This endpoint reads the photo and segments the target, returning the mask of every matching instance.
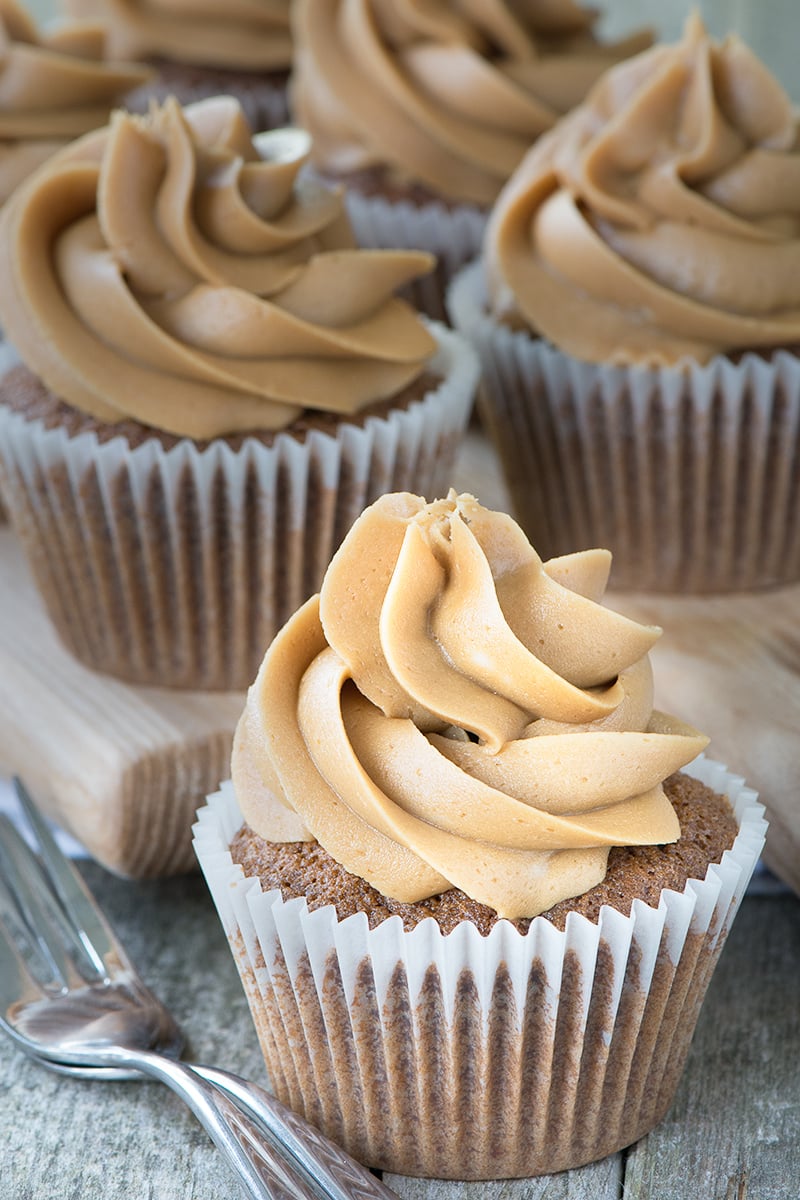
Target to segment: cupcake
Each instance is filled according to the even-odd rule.
[[[216,0],[176,5],[168,0],[64,0],[69,11],[75,15],[100,19],[108,26],[111,52],[119,58],[133,57],[150,62],[156,73],[156,80],[131,98],[128,107],[144,112],[152,99],[162,102],[171,94],[184,104],[224,94],[236,96],[255,131],[274,128],[287,124],[288,110],[286,93],[292,50],[289,22],[290,0]]]
[[[0,206],[18,185],[45,160],[75,138],[105,123],[112,108],[149,78],[150,72],[139,64],[106,62],[106,33],[97,26],[71,21],[41,35],[34,21],[15,0],[0,0],[0,42],[3,54],[2,72],[3,88],[0,97]],[[7,515],[0,488],[0,526],[6,523]]]
[[[469,268],[453,286],[450,311],[456,326],[471,336],[483,360],[486,394],[483,415],[499,451],[519,521],[546,555],[557,555],[571,548],[604,544],[614,552],[613,587],[721,593],[784,584],[800,579],[800,511],[795,480],[800,440],[800,205],[797,115],[782,88],[737,37],[716,44],[693,16],[679,44],[658,47],[611,70],[578,109],[533,147],[497,201],[486,233],[483,267]]]
[[[478,252],[487,210],[533,141],[579,101],[609,64],[649,44],[649,34],[640,34],[620,43],[602,44],[592,30],[597,15],[568,0],[549,5],[521,5],[495,0],[488,4],[384,4],[369,0],[353,5],[337,0],[295,0],[292,16],[295,53],[291,85],[293,118],[314,135],[313,164],[323,173],[347,183],[350,212],[360,245],[403,246],[427,249],[439,258],[439,272],[414,287],[414,301],[432,316],[443,316],[443,286],[454,271]]]
[[[22,362],[0,380],[0,469],[4,496],[48,609],[65,645],[87,665],[134,682],[206,689],[245,689],[271,637],[303,600],[319,588],[325,566],[357,514],[381,493],[399,486],[432,490],[444,486],[469,413],[478,370],[474,354],[458,335],[424,321],[392,292],[432,265],[426,254],[355,249],[341,197],[302,177],[309,135],[294,129],[253,136],[235,99],[219,98],[182,109],[173,99],[144,118],[119,111],[112,122],[54,157],[16,193],[0,220],[0,317]]]
[[[382,497],[358,519],[334,558],[321,587],[277,635],[250,690],[235,739],[231,779],[200,813],[195,846],[239,967],[276,1094],[368,1165],[409,1175],[478,1179],[540,1175],[590,1162],[634,1142],[662,1118],[675,1091],[707,983],[764,840],[763,810],[750,790],[718,764],[695,759],[708,739],[679,720],[654,710],[648,652],[661,630],[635,623],[601,605],[610,556],[599,549],[543,562],[512,519],[453,493],[431,505],[409,494]]]
[[[105,31],[97,26],[70,21],[41,34],[33,20],[15,0],[0,0],[0,39],[2,43],[2,91],[0,95],[0,204],[4,203],[14,189],[46,159],[74,139],[106,123],[112,109],[148,79],[151,72],[140,64],[106,61],[110,57]]]

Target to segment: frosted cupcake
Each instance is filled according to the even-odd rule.
[[[451,308],[455,324],[472,337],[484,361],[487,399],[484,415],[498,446],[518,518],[547,555],[602,543],[614,551],[613,586],[666,590],[724,591],[784,584],[800,578],[800,517],[795,476],[800,443],[800,273],[800,160],[796,113],[777,82],[737,38],[715,43],[694,17],[678,45],[658,47],[611,70],[580,107],[532,149],[495,205],[485,241],[484,270],[475,267],[455,283]]]
[[[15,187],[46,159],[73,139],[105,124],[112,109],[122,103],[125,96],[148,80],[150,72],[140,64],[107,61],[109,53],[105,31],[98,26],[69,21],[43,34],[16,0],[0,0],[0,45],[2,49],[0,104],[0,203],[4,203]]]
[[[238,964],[276,1093],[368,1164],[406,1174],[477,1179],[543,1174],[579,1165],[624,1147],[651,1129],[670,1105],[706,986],[764,839],[763,811],[752,792],[719,765],[700,760],[676,775],[708,742],[698,731],[654,709],[648,652],[661,630],[639,625],[601,605],[610,556],[599,549],[543,563],[513,520],[454,494],[431,505],[412,495],[385,496],[359,518],[329,567],[320,595],[309,600],[274,639],[248,697],[235,740],[232,779],[200,814],[195,845]]]
[[[40,33],[34,21],[15,0],[0,0],[0,52],[2,56],[0,102],[0,206],[16,187],[45,160],[75,138],[105,123],[111,110],[149,78],[150,72],[141,65],[106,61],[106,34],[100,27],[76,22],[65,23],[46,33]],[[0,526],[6,522],[6,511],[0,490]]]
[[[143,112],[151,99],[161,102],[172,94],[183,104],[223,94],[237,97],[254,130],[274,129],[287,123],[288,111],[286,91],[292,51],[289,23],[290,0],[192,0],[187,4],[176,4],[166,0],[65,0],[68,10],[75,15],[101,19],[108,28],[110,49],[117,58],[133,57],[151,62],[157,78],[133,97],[129,106]]]
[[[439,272],[415,288],[414,301],[436,318],[443,315],[443,286],[454,270],[477,254],[488,209],[534,139],[576,104],[610,63],[642,48],[650,39],[645,33],[620,43],[603,44],[592,33],[596,15],[567,0],[553,5],[513,5],[504,0],[481,4],[388,5],[372,0],[350,5],[339,0],[296,0],[292,15],[295,52],[290,95],[294,119],[314,135],[313,163],[320,171],[347,183],[350,211],[360,245],[417,247],[437,254]]]
[[[118,112],[110,125],[56,155],[14,195],[0,222],[1,318],[23,362],[0,381],[0,468],[6,500],[55,626],[70,649],[88,665],[140,683],[206,688],[246,688],[272,635],[319,584],[330,556],[359,512],[378,495],[396,486],[443,487],[471,406],[478,365],[464,341],[446,329],[427,326],[393,291],[432,265],[426,254],[355,250],[341,197],[301,177],[309,136],[293,129],[253,137],[236,101],[224,97],[183,109],[173,100],[142,118]]]

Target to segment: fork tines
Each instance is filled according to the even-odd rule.
[[[111,964],[127,965],[125,954],[74,866],[60,850],[48,826],[20,779],[13,779],[14,787],[31,832],[38,844],[39,856],[33,851],[7,817],[0,817],[0,901],[6,921],[16,926],[19,943],[32,947],[41,981],[56,988],[74,985],[76,973],[88,982],[107,981]]]

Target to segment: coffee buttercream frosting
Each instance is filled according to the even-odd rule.
[[[414,252],[370,251],[355,249],[341,194],[324,188],[300,173],[309,151],[309,135],[299,130],[278,130],[253,137],[235,99],[217,98],[182,109],[173,99],[144,118],[116,112],[109,127],[87,136],[54,157],[12,198],[0,222],[1,318],[6,334],[26,363],[58,397],[98,420],[112,424],[128,418],[174,434],[203,439],[240,431],[282,429],[308,408],[347,415],[399,393],[421,373],[437,345],[415,311],[392,293],[432,266],[431,256]]]
[[[596,15],[567,0],[464,0],[421,3],[417,0],[294,0],[293,25],[296,47],[291,87],[294,118],[314,135],[314,163],[325,171],[341,174],[377,167],[385,168],[400,182],[422,183],[439,196],[484,206],[490,205],[533,141],[579,101],[610,63],[643,48],[650,40],[646,33],[615,44],[601,44],[591,31]]]
[[[14,0],[0,0],[0,202],[4,201],[21,181],[66,143],[106,123],[111,110],[130,91],[147,81],[150,71],[136,64],[103,61],[108,51],[106,32],[98,26],[69,22],[58,25],[47,33],[39,33],[35,23]]]
[[[494,311],[503,318],[521,319],[566,353],[591,362],[673,364],[686,357],[703,363],[721,352],[794,344],[800,340],[800,150],[797,118],[787,95],[759,60],[734,35],[717,44],[693,16],[679,44],[658,47],[609,71],[583,104],[532,149],[499,198],[488,227],[486,253]]]
[[[290,0],[66,0],[69,11],[76,16],[101,18],[108,28],[111,49],[116,56],[164,60],[207,67],[240,70],[287,70],[291,64],[292,44],[290,33]]]
[[[601,605],[610,564],[609,552],[594,549],[543,563],[511,517],[484,509],[468,494],[430,503],[403,493],[384,496],[358,519],[331,563],[320,591],[286,625],[268,650],[236,732],[232,777],[243,815],[255,832],[270,841],[316,840],[344,867],[393,899],[413,902],[455,887],[509,919],[535,916],[560,900],[583,893],[604,878],[610,847],[676,841],[680,827],[661,782],[705,748],[706,737],[652,707],[652,678],[648,655],[661,630],[636,623]]]

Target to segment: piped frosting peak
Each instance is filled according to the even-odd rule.
[[[508,918],[533,917],[561,899],[581,893],[603,878],[610,846],[672,842],[679,834],[677,818],[663,791],[662,780],[701,751],[708,740],[687,725],[653,710],[649,651],[661,630],[638,624],[601,605],[611,559],[605,551],[588,551],[543,563],[512,518],[482,508],[473,497],[452,495],[431,505],[408,493],[383,497],[359,518],[328,569],[320,595],[307,602],[276,638],[251,689],[236,737],[232,777],[248,824],[269,840],[317,839],[336,860],[388,896],[412,902],[454,886]]]
[[[671,364],[687,357],[702,362],[721,352],[794,344],[800,339],[800,157],[797,120],[788,96],[760,62],[735,35],[715,43],[694,15],[677,45],[661,45],[610,70],[580,106],[532,149],[501,194],[491,218],[485,246],[494,308],[499,315],[520,318],[566,353],[593,362]]]
[[[6,282],[0,302],[3,326],[29,367],[62,399],[105,423],[129,420],[199,440],[241,431],[282,429],[306,409],[348,414],[399,393],[421,373],[435,349],[435,341],[415,311],[393,292],[432,267],[432,258],[423,253],[357,250],[340,196],[303,175],[311,140],[301,129],[283,129],[253,136],[236,100],[220,97],[182,109],[173,99],[141,118],[119,111],[109,126],[80,140],[48,162],[15,196],[0,221],[0,257]]]

